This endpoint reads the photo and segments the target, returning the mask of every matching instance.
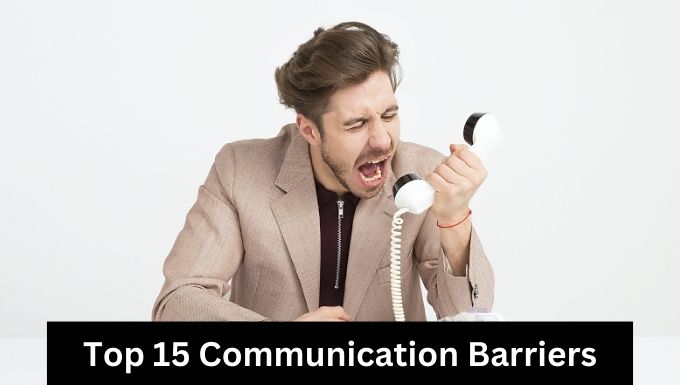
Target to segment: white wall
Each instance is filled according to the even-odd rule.
[[[680,89],[680,6],[672,2],[543,1],[507,2],[345,2],[323,4],[311,1],[257,3],[166,1],[3,1],[0,5],[0,272],[0,337],[44,336],[46,320],[146,320],[162,283],[161,267],[216,153],[223,143],[243,138],[272,136],[295,115],[278,105],[272,72],[318,27],[352,19],[370,23],[400,44],[405,78],[397,94],[401,106],[403,138],[446,151],[448,142],[460,142],[463,123],[472,111],[493,111],[506,130],[506,141],[486,164],[491,174],[473,201],[474,220],[497,274],[496,310],[511,320],[634,320],[637,335],[680,335],[679,235],[680,156],[673,150],[678,141]]]

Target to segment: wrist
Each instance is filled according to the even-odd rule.
[[[445,215],[439,216],[436,218],[439,225],[444,226],[455,224],[465,220],[471,215],[471,211],[468,206],[446,213]]]

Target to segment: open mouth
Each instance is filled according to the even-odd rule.
[[[374,187],[380,185],[387,173],[386,170],[387,161],[390,156],[386,156],[367,162],[358,167],[360,181],[366,186],[369,187]]]

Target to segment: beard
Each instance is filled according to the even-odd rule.
[[[346,179],[349,173],[351,178],[351,170],[339,161],[333,160],[326,146],[326,142],[323,140],[321,147],[321,155],[323,160],[328,166],[331,170],[336,179],[344,188],[353,193],[354,193],[348,183]]]
[[[382,190],[384,183],[379,186],[381,187],[366,192],[362,191],[357,191],[351,188],[349,181],[352,176],[353,166],[349,166],[343,163],[342,161],[333,159],[330,152],[327,148],[326,141],[322,141],[321,146],[321,153],[322,159],[328,166],[336,179],[343,187],[354,195],[360,198],[371,198],[377,195]],[[368,153],[359,157],[358,159],[366,159],[366,160],[378,158],[389,153],[371,151]]]

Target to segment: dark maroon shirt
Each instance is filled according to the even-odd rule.
[[[320,238],[321,252],[320,277],[319,306],[342,306],[344,298],[346,271],[350,246],[353,219],[356,207],[360,199],[349,192],[341,196],[327,189],[316,180],[316,188],[320,221]],[[340,232],[338,231],[340,208],[342,204],[342,215]],[[340,261],[338,264],[338,248],[340,248]]]

